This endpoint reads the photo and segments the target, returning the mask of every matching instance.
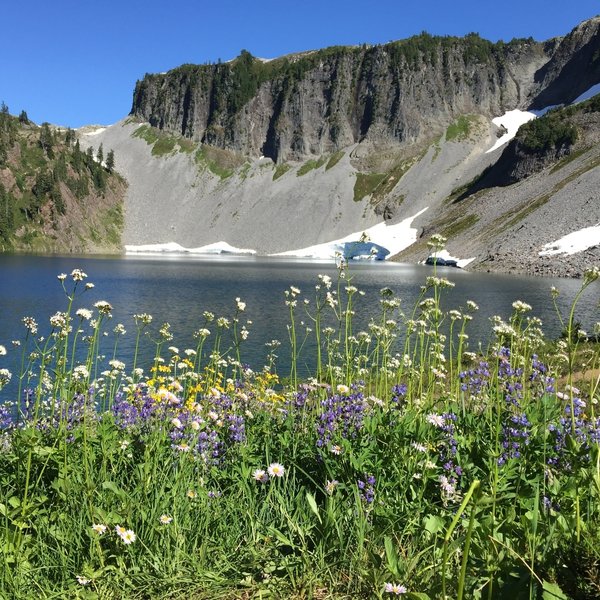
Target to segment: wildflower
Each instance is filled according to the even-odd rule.
[[[0,389],[10,382],[10,381],[12,377],[12,373],[7,369],[0,369]]]
[[[97,533],[99,535],[101,535],[105,533],[107,529],[107,526],[103,524],[93,524],[92,527],[93,531]]]
[[[126,528],[123,527],[119,525],[116,525],[115,527],[115,531],[117,534],[117,535],[121,536],[127,531]]]
[[[332,284],[332,280],[330,276],[321,274],[317,276],[322,283],[329,290]]]
[[[527,312],[532,310],[532,306],[520,300],[516,300],[518,301],[513,302],[512,306],[515,310],[518,313],[522,313]]]
[[[330,448],[330,452],[335,455],[340,455],[342,451],[341,447],[338,445],[332,445]]]
[[[197,493],[193,490],[189,489],[186,493],[187,498],[191,499],[195,499],[197,497]]]
[[[271,463],[267,469],[268,473],[271,477],[283,477],[285,473],[285,469],[284,466],[279,463]]]
[[[332,495],[335,490],[335,489],[339,483],[337,480],[327,480],[325,487],[327,494]]]
[[[91,579],[84,577],[80,575],[77,575],[76,578],[77,582],[81,585],[84,586],[88,585],[91,581]]]
[[[37,332],[37,323],[33,317],[25,317],[21,320],[24,324],[26,329],[34,336]]]
[[[66,279],[67,275],[64,273],[62,273],[58,275],[57,278],[59,281],[64,281]]]
[[[0,356],[5,356],[7,353],[5,346],[1,345],[0,346]]]
[[[348,394],[349,392],[349,388],[347,385],[339,384],[336,389],[339,394]]]
[[[105,301],[99,301],[94,304],[94,307],[98,309],[98,311],[102,314],[110,315],[110,311],[114,308],[112,306],[109,302]]]
[[[134,313],[133,318],[136,323],[136,325],[147,325],[151,323],[152,321],[152,316],[146,313],[138,313],[140,314],[135,314]]]
[[[181,420],[178,418],[174,417],[171,421],[172,424],[175,428],[180,429],[183,427]]]
[[[113,330],[113,333],[117,335],[124,335],[126,334],[126,330],[124,326],[125,325],[118,323]]]
[[[253,479],[254,479],[259,482],[263,483],[267,481],[268,481],[269,477],[267,473],[262,469],[255,469],[252,474]]]
[[[586,270],[584,273],[584,285],[586,285],[592,283],[592,282],[597,280],[600,276],[600,269],[596,266],[595,266],[590,269]]]
[[[76,311],[76,315],[80,317],[81,319],[86,320],[90,320],[92,316],[92,311],[88,309],[82,308],[81,308]]]
[[[171,326],[168,322],[164,322],[159,331],[159,333],[161,337],[164,341],[170,341],[173,339],[173,335],[170,331]]]
[[[87,278],[87,274],[82,271],[79,269],[74,269],[71,274],[72,279],[76,282],[81,281],[83,281],[83,279]]]
[[[90,374],[89,371],[85,365],[79,365],[74,368],[73,373],[73,378],[75,381],[79,381],[84,380],[88,378]]]
[[[131,530],[126,530],[121,534],[119,534],[124,544],[129,545],[136,541],[136,534]]]
[[[164,514],[160,516],[159,520],[162,525],[167,525],[171,523],[173,519],[171,516]]]
[[[427,415],[426,420],[429,423],[439,428],[443,428],[445,424],[445,421],[443,416],[437,414],[431,413]]]
[[[419,452],[423,452],[423,453],[427,452],[427,447],[422,444],[418,442],[414,441],[412,442],[411,443],[411,447],[418,451]]]
[[[246,307],[246,303],[241,301],[241,300],[238,296],[236,299],[236,303],[237,309],[238,311],[243,312],[244,311]]]
[[[92,289],[96,286],[93,283],[89,282],[85,284],[85,289],[87,290]]]
[[[387,593],[391,593],[397,595],[401,595],[407,593],[407,588],[403,585],[402,585],[395,583],[385,583],[385,586],[384,591]]]

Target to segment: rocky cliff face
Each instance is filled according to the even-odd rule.
[[[507,109],[526,106],[535,87],[534,75],[550,58],[560,44],[541,44],[530,39],[493,44],[474,34],[461,38],[422,35],[407,40],[373,47],[340,47],[281,58],[265,63],[244,52],[231,63],[200,66],[186,65],[162,75],[148,75],[135,86],[132,114],[159,128],[205,143],[255,157],[263,155],[279,162],[332,152],[362,141],[384,144],[409,144],[431,139],[442,132],[458,115],[474,113],[490,116],[501,114]]]

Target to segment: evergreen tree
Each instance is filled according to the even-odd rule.
[[[54,141],[53,135],[48,123],[46,122],[42,124],[40,132],[39,143],[40,147],[42,148],[49,158],[53,158],[52,148]]]
[[[111,148],[108,153],[107,155],[106,162],[106,167],[109,173],[112,173],[114,169],[115,163],[114,152]]]
[[[96,153],[96,158],[98,163],[102,164],[104,158],[103,149],[103,144],[101,143],[98,148],[97,155]]]
[[[29,122],[28,116],[26,111],[24,110],[23,109],[19,115],[19,122],[22,124],[28,124]]]
[[[6,105],[4,101],[2,101],[2,103],[0,105],[0,113],[4,115],[8,115],[9,113],[9,109],[7,105]]]

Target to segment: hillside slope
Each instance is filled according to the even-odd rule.
[[[67,252],[117,252],[121,250],[122,208],[126,185],[121,177],[99,161],[92,153],[82,151],[73,131],[55,128],[45,124],[38,126],[28,121],[24,114],[19,118],[10,115],[4,104],[0,116],[0,251]]]

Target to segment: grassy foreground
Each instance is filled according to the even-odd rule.
[[[556,342],[546,340],[528,305],[516,300],[510,322],[494,319],[491,347],[483,354],[468,351],[468,326],[475,304],[442,313],[439,298],[451,283],[437,276],[427,278],[420,302],[405,313],[389,289],[381,290],[381,310],[366,331],[353,331],[352,311],[361,296],[342,267],[338,282],[321,275],[309,298],[293,287],[286,292],[291,365],[277,365],[275,341],[266,367],[254,371],[242,362],[244,341],[251,331],[238,297],[228,318],[205,313],[205,324],[195,332],[196,348],[178,349],[166,324],[155,328],[150,315],[136,314],[136,349],[150,338],[156,349],[153,365],[125,364],[118,359],[118,342],[124,326],[109,324],[111,304],[99,301],[92,309],[77,308],[90,285],[81,271],[58,276],[66,295],[66,310],[50,317],[50,334],[30,317],[24,318],[25,340],[7,351],[23,354],[20,374],[0,370],[0,386],[18,382],[17,401],[0,407],[0,598],[394,598],[596,598],[600,596],[600,421],[595,413],[600,395],[598,345],[575,325],[577,297],[570,315],[560,316],[566,337]],[[299,381],[296,366],[307,339],[315,340],[315,377]],[[581,289],[598,284],[597,268],[586,273]]]

